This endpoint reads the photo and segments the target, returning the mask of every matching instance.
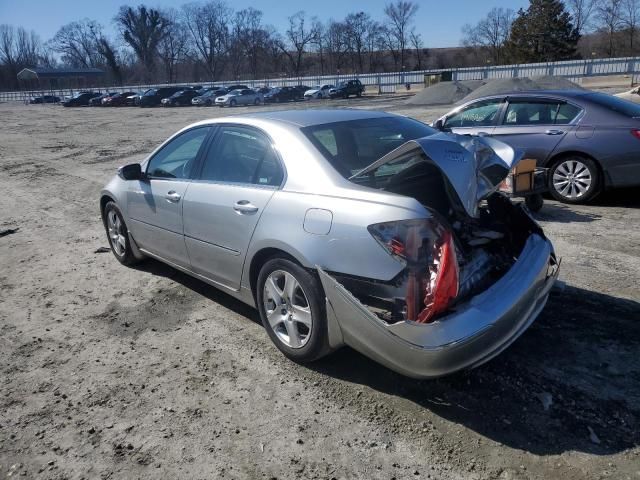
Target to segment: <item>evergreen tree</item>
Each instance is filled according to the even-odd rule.
[[[563,3],[559,0],[530,0],[530,5],[526,10],[520,9],[512,25],[510,35],[506,47],[510,60],[517,63],[529,63],[564,60],[576,58],[576,49],[580,34],[572,23],[570,14],[566,11]]]

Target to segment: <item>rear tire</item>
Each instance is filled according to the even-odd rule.
[[[549,170],[548,185],[549,191],[553,198],[563,203],[576,204],[585,203],[594,198],[601,191],[601,184],[600,173],[597,165],[592,159],[578,155],[568,157],[564,157],[554,162]]]
[[[310,362],[320,358],[329,352],[327,323],[324,305],[324,294],[319,280],[296,263],[284,257],[273,257],[264,264],[258,276],[256,288],[256,301],[262,322],[271,340],[284,355],[296,362]]]
[[[113,254],[120,263],[127,266],[133,265],[139,261],[135,256],[132,250],[126,224],[120,210],[114,201],[110,201],[105,205],[104,212],[104,223],[110,247]]]

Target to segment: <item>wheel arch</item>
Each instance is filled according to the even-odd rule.
[[[100,199],[100,212],[103,223],[105,222],[105,210],[107,203],[111,201],[116,202],[115,198],[111,195],[107,193],[102,193]]]
[[[278,247],[271,246],[262,248],[259,250],[252,256],[248,271],[249,281],[249,286],[255,302],[256,298],[256,289],[258,277],[261,267],[270,259],[277,256],[289,259],[303,268],[309,268],[306,266],[306,262],[300,260],[297,255]]]

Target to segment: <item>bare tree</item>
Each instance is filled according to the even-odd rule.
[[[71,66],[87,68],[98,66],[101,59],[96,44],[97,38],[102,36],[102,27],[96,22],[88,19],[85,19],[69,23],[61,27],[49,43],[52,49],[60,55],[63,62]]]
[[[206,3],[192,3],[183,6],[183,18],[197,53],[208,72],[212,80],[217,80],[221,74],[227,61],[227,55],[229,50],[230,38],[229,26],[232,12],[225,2],[220,0],[214,0]]]
[[[572,17],[574,26],[580,35],[584,34],[589,28],[599,0],[565,0],[565,3]]]
[[[474,26],[466,24],[463,28],[463,45],[479,48],[486,50],[492,63],[499,64],[503,62],[504,58],[504,47],[509,35],[514,18],[514,11],[510,9],[500,8],[493,8],[489,13]]]
[[[344,22],[350,51],[354,53],[358,71],[363,73],[364,69],[364,57],[367,47],[367,36],[371,30],[373,23],[369,14],[362,11],[357,13],[352,13],[347,15]]]
[[[7,83],[13,88],[18,86],[16,75],[22,68],[30,66],[36,66],[43,62],[46,64],[48,60],[46,53],[38,36],[34,31],[28,31],[22,27],[16,28],[10,25],[0,25],[0,65],[4,67],[5,73],[7,77]]]
[[[630,55],[634,55],[634,42],[638,27],[638,23],[640,19],[640,0],[622,0],[621,9],[621,22],[627,32],[629,43],[629,51]]]
[[[299,11],[288,18],[289,26],[285,32],[285,41],[280,40],[279,45],[281,50],[289,60],[293,71],[297,78],[300,74],[305,52],[314,42],[318,33],[313,27],[313,21],[309,22],[306,17],[305,12]]]
[[[325,69],[327,58],[327,29],[323,23],[319,20],[315,19],[312,27],[316,34],[313,41],[313,45],[315,46],[315,52],[317,56],[319,62],[320,72],[321,75],[325,75]]]
[[[387,28],[386,36],[388,45],[392,52],[397,66],[398,59],[401,67],[404,68],[405,62],[406,47],[409,42],[409,36],[413,19],[418,9],[418,4],[404,0],[398,0],[394,3],[390,3],[385,6],[384,11],[387,18],[386,26]]]
[[[595,15],[599,26],[606,34],[608,38],[608,45],[607,54],[612,57],[616,54],[615,45],[615,36],[619,29],[622,23],[621,13],[622,5],[622,0],[601,0],[596,9]]]
[[[386,29],[378,22],[372,21],[366,35],[365,42],[368,61],[368,72],[374,72],[379,71],[383,63],[382,58],[382,51],[386,44],[385,33]]]
[[[184,60],[188,52],[188,35],[186,29],[180,20],[178,12],[174,9],[170,8],[163,11],[162,13],[167,22],[164,34],[158,46],[158,53],[164,67],[167,82],[171,83],[176,81],[176,67],[178,63]]]
[[[168,21],[159,10],[158,10],[141,5],[136,8],[122,6],[115,18],[115,21],[120,30],[123,39],[134,51],[141,64],[145,67],[147,75],[153,72],[158,51],[158,47],[164,36],[168,25]]]
[[[111,72],[116,82],[121,85],[123,80],[121,65],[116,48],[108,38],[102,35],[98,35],[95,42],[97,52],[102,58],[104,62]]]
[[[410,38],[411,44],[415,52],[417,64],[416,63],[417,70],[422,70],[422,61],[424,45],[422,39],[421,35],[412,30],[410,34]]]

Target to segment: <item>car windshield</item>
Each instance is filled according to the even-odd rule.
[[[233,96],[237,96],[241,94],[243,92],[240,90],[232,90],[232,91],[228,93],[228,95]]]
[[[144,96],[150,96],[155,95],[156,92],[157,91],[152,89],[147,91],[144,94]]]
[[[418,121],[403,117],[391,117],[374,118],[309,126],[301,129],[306,136],[339,173],[348,178],[355,174],[381,157],[408,141],[435,134],[436,130]],[[376,177],[397,173],[409,165],[394,165],[392,173],[381,167],[375,173]]]
[[[611,95],[597,92],[598,93],[591,93],[586,95],[585,98],[598,105],[621,114],[628,117],[635,118],[640,117],[640,105],[631,102]]]

